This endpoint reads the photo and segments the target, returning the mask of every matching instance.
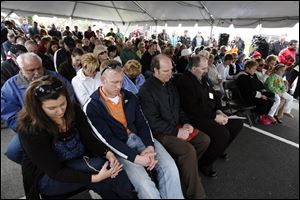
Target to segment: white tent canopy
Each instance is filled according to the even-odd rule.
[[[190,26],[196,23],[200,26],[215,26],[228,27],[231,23],[236,27],[251,28],[255,27],[259,24],[266,28],[291,27],[299,22],[299,1],[174,1],[176,2],[168,1],[1,1],[1,11],[9,13],[13,12],[20,15],[31,15],[36,14],[40,16],[57,17],[70,17],[74,19],[84,19],[97,20],[105,22],[111,22],[115,24],[132,24],[130,25],[145,23],[152,25],[163,25],[167,23],[170,26],[176,26],[180,23],[184,26]]]

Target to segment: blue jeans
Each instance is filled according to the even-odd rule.
[[[60,195],[74,191],[83,187],[90,189],[99,194],[102,198],[106,199],[106,198],[110,199],[123,198],[132,198],[132,194],[133,188],[129,180],[125,171],[121,171],[116,178],[112,179],[113,178],[108,178],[97,183],[89,183],[87,184],[81,183],[63,182],[52,179],[49,176],[45,175],[40,178],[38,185],[39,190],[42,195],[51,196],[55,196]],[[92,174],[95,174],[95,171],[89,167],[84,159],[80,158],[64,162],[67,167],[75,170],[84,172]],[[98,157],[88,158],[88,164],[98,170],[100,170],[103,164],[107,161],[103,159]]]
[[[7,149],[6,150],[5,155],[11,160],[19,164],[21,164],[24,150],[23,149],[20,143],[19,135],[17,132],[16,134],[13,138],[8,145]]]
[[[134,186],[138,194],[138,198],[143,199],[184,199],[181,187],[179,173],[176,165],[174,160],[164,148],[158,141],[154,139],[154,146],[156,153],[156,158],[158,162],[155,167],[157,174],[159,189],[157,189],[154,183],[151,179],[143,166],[136,164],[125,159],[120,157],[119,158],[120,163],[122,163],[125,170],[131,182]],[[139,136],[131,133],[127,141],[127,145],[133,149],[140,153],[146,148]]]

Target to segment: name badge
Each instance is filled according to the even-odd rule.
[[[214,97],[213,93],[209,93],[209,97],[210,99],[214,99]]]

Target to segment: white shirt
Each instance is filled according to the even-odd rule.
[[[200,37],[196,37],[196,46],[199,47],[200,47],[202,42],[202,38]]]
[[[122,62],[120,58],[120,56],[117,56],[113,59],[121,63],[122,67],[123,66]]]
[[[222,63],[218,65],[217,68],[218,71],[222,78],[222,80],[234,79],[233,78],[233,76],[229,75],[229,65],[226,66],[226,68],[224,63]]]
[[[211,65],[208,69],[208,77],[211,81],[213,85],[213,88],[216,90],[222,90],[222,83],[219,82],[219,80],[221,77],[221,76],[218,72],[216,67],[213,63],[212,66]]]
[[[86,77],[83,73],[81,68],[77,73],[77,74],[72,80],[72,85],[74,89],[75,94],[81,106],[83,107],[85,103],[89,100],[91,94],[96,91],[101,84],[100,76],[100,72],[97,72],[96,76],[94,78],[88,77]]]

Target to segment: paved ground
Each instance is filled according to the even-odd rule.
[[[299,118],[299,103],[295,100],[293,112],[295,119],[285,117],[283,125],[270,125],[268,126],[256,124],[255,127],[295,143],[298,147],[291,145],[279,140],[263,134],[260,132],[244,127],[240,134],[227,151],[229,155],[229,161],[218,160],[215,166],[218,173],[218,178],[212,178],[202,177],[203,184],[205,188],[208,198],[215,199],[255,199],[259,198],[266,199],[299,199]],[[14,134],[8,129],[1,129],[1,199],[19,198],[24,196],[20,166],[12,162],[5,157],[4,152],[10,139]],[[78,195],[73,198],[90,198],[87,191]]]

